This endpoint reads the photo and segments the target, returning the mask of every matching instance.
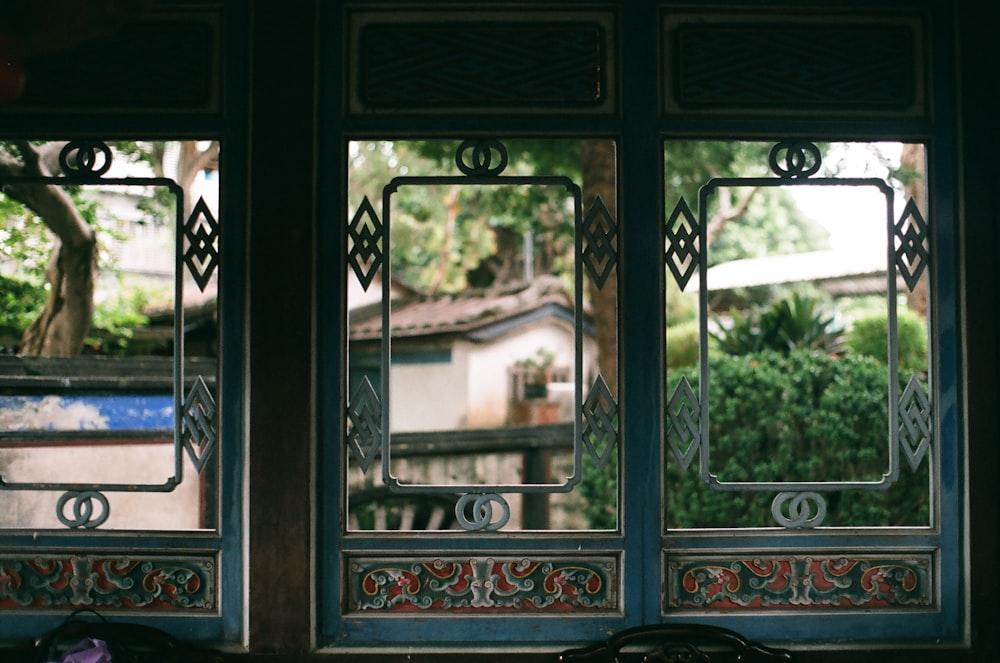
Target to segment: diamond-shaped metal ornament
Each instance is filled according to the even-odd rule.
[[[896,264],[908,288],[912,291],[916,286],[919,279],[929,260],[929,251],[927,247],[928,227],[912,197],[907,203],[900,218],[894,227],[895,245],[894,255]]]
[[[376,456],[381,444],[381,405],[377,394],[369,379],[365,377],[349,403],[347,414],[349,423],[349,428],[347,436],[347,443],[351,453],[360,467],[363,474],[367,472]]]
[[[697,268],[699,257],[698,239],[699,235],[699,225],[685,200],[681,198],[676,205],[665,226],[665,237],[668,245],[665,254],[665,262],[682,291]]]
[[[219,259],[218,243],[219,225],[202,197],[201,197],[184,225],[184,235],[188,245],[183,256],[184,262],[201,291],[204,291],[218,265]]]
[[[383,258],[382,242],[383,234],[383,227],[370,201],[366,196],[355,213],[348,227],[348,236],[351,244],[348,254],[348,261],[365,291],[368,289],[381,266]]]
[[[617,405],[602,376],[599,374],[583,405],[583,413],[585,420],[585,425],[581,435],[583,444],[595,462],[598,469],[602,469],[617,445],[618,439],[617,416],[618,416]]]
[[[928,453],[931,442],[931,409],[929,400],[920,381],[912,375],[900,399],[899,408],[899,444],[912,470],[916,471],[923,459]]]
[[[668,444],[682,470],[686,471],[699,450],[700,446],[699,408],[697,399],[686,378],[682,376],[667,406],[667,420],[668,424],[666,436]]]
[[[213,397],[202,377],[198,375],[184,402],[181,434],[182,444],[198,473],[202,471],[207,462],[213,454],[217,439],[215,424],[216,416],[216,405]]]
[[[617,261],[616,243],[617,227],[615,222],[601,197],[597,196],[583,221],[582,229],[584,241],[583,262],[598,289],[603,288]]]

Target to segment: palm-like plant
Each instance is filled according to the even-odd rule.
[[[718,348],[726,354],[741,355],[764,350],[773,350],[786,354],[793,349],[804,348],[830,353],[839,353],[844,329],[836,322],[835,317],[826,313],[815,298],[796,294],[789,299],[778,300],[765,309],[750,310],[745,316],[735,311],[731,313],[733,322],[729,327],[719,326],[720,331],[710,333]]]

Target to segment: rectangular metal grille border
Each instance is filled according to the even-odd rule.
[[[925,115],[925,68],[921,57],[923,33],[921,21],[902,17],[850,18],[840,15],[757,19],[719,15],[708,20],[690,15],[666,15],[663,24],[664,111],[667,115],[694,112],[765,112],[769,114],[806,114],[827,113],[910,117]]]
[[[115,33],[76,45],[69,49],[38,55],[25,62],[26,84],[22,98],[6,112],[58,107],[61,111],[112,111],[126,108],[131,112],[214,112],[218,110],[221,68],[218,17],[208,14],[189,17],[167,17],[138,21]]]
[[[353,15],[350,25],[352,46],[349,65],[351,113],[391,112],[401,114],[494,113],[498,111],[518,113],[611,113],[614,108],[612,68],[614,24],[610,13],[576,12],[571,15],[547,12],[479,12],[457,11],[420,14],[400,12],[366,12]]]

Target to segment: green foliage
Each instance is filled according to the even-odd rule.
[[[619,456],[621,452],[620,445],[609,454],[603,466],[599,468],[590,454],[584,452],[581,481],[576,489],[583,500],[581,509],[590,529],[612,530],[618,528],[619,480]],[[611,421],[616,430],[619,426],[619,420],[616,414]],[[605,438],[604,443],[611,442]]]
[[[693,320],[676,325],[668,326],[666,330],[666,362],[668,370],[673,369],[698,365],[700,350],[700,332],[698,320]]]
[[[709,180],[716,177],[763,177],[769,174],[767,157],[772,143],[759,142],[731,141],[671,140],[664,143],[664,171],[668,196],[665,200],[673,202],[683,196],[694,212],[697,206],[699,188]]]
[[[669,326],[675,325],[697,319],[698,315],[698,298],[696,293],[681,291],[675,280],[668,274],[666,280],[666,309]]]
[[[454,292],[491,283],[488,277],[482,284],[469,276],[490,260],[504,265],[512,253],[520,256],[525,235],[529,236],[535,260],[535,273],[562,273],[572,269],[574,221],[570,195],[562,185],[455,186],[446,184],[413,186],[403,184],[394,188],[392,196],[392,249],[390,259],[395,277],[429,292]],[[438,141],[372,141],[352,144],[349,187],[352,209],[356,209],[366,195],[381,214],[382,189],[397,176],[460,176],[455,160],[458,141],[442,140]],[[502,175],[566,175],[579,183],[580,146],[578,141],[506,140],[509,161]]]
[[[857,356],[839,357],[801,349],[785,354],[769,351],[739,356],[721,355],[710,359],[710,471],[722,482],[852,481],[879,482],[889,466],[887,395],[888,377],[885,367],[870,357]],[[685,471],[664,444],[667,494],[667,524],[672,528],[735,527],[776,527],[770,507],[777,491],[723,491],[710,488],[699,476],[699,455]],[[886,490],[819,491],[827,502],[826,526],[920,526],[929,523],[929,464],[926,459],[915,472],[902,460],[897,481]],[[586,460],[579,489],[585,501],[583,511],[591,527],[603,529],[616,527],[617,461],[614,457],[602,471]],[[668,372],[667,393],[672,395],[683,376],[699,394],[699,375],[696,366]]]
[[[469,275],[484,263],[509,260],[512,242],[520,246],[522,236],[528,234],[536,260],[535,273],[563,274],[573,269],[573,214],[565,191],[555,186],[442,187],[399,187],[393,195],[391,264],[395,276],[427,291],[456,292],[481,283],[470,282]],[[825,247],[826,233],[821,227],[801,217],[787,192],[776,187],[756,193],[745,215],[731,224],[738,230],[718,236],[709,255],[711,263],[763,254],[769,251],[794,252]],[[366,195],[381,215],[382,189],[396,176],[460,175],[454,161],[458,141],[432,140],[424,141],[374,141],[351,143],[350,210],[356,210]],[[672,204],[683,195],[694,211],[699,187],[713,177],[769,175],[767,156],[771,143],[736,141],[669,141],[665,146],[666,199]],[[561,175],[582,182],[581,140],[505,139],[509,160],[503,175]],[[733,188],[719,193],[735,206],[748,190]]]
[[[90,334],[85,342],[85,352],[121,353],[126,351],[133,329],[149,322],[141,312],[149,302],[149,292],[141,288],[125,287],[112,246],[129,238],[121,229],[122,223],[102,197],[86,187],[66,183],[62,185],[83,220],[94,230],[98,247],[97,270],[102,275]],[[45,269],[54,246],[52,235],[41,218],[10,197],[0,194],[0,261],[9,275],[0,281],[0,325],[4,330],[3,346],[12,346],[41,310],[46,300]],[[115,164],[137,164],[144,174],[150,170],[159,175],[166,143],[120,142],[113,144]],[[131,202],[144,218],[160,221],[170,218],[169,212],[174,204],[174,195],[165,187],[146,187],[143,194],[131,193]],[[0,149],[13,158],[20,158],[20,152],[15,144],[0,141]],[[110,290],[122,293],[108,296],[105,286],[116,281]]]
[[[545,347],[539,347],[534,354],[524,358],[515,361],[515,366],[543,375],[550,369],[554,363],[556,355],[555,352]]]
[[[142,313],[149,302],[149,293],[144,288],[135,288],[130,290],[123,291],[98,303],[95,307],[91,332],[85,340],[85,349],[90,353],[115,354],[126,354],[130,340],[133,336],[135,328],[147,325],[150,319]]]
[[[828,234],[823,227],[801,215],[790,193],[781,187],[719,187],[708,200],[710,207],[706,212],[708,219],[721,208],[738,209],[744,202],[748,202],[745,213],[727,223],[724,230],[711,240],[707,258],[709,266],[733,260],[816,250],[828,247]],[[699,189],[711,179],[727,177],[769,177],[774,175],[768,167],[768,155],[773,142],[673,140],[666,142],[664,148],[665,196],[668,217],[681,197],[685,200],[693,213],[698,215]]]
[[[6,327],[17,331],[18,336],[28,327],[44,304],[47,294],[45,288],[30,281],[21,280],[7,277],[0,275],[0,327]]]
[[[732,325],[710,333],[718,348],[726,354],[739,355],[769,350],[785,353],[797,348],[803,348],[833,353],[839,350],[843,331],[834,318],[822,311],[816,299],[796,293],[789,298],[778,300],[766,309],[752,309],[744,315],[732,311]]]
[[[42,219],[25,208],[20,203],[0,194],[0,259],[17,268],[17,279],[39,285],[44,282],[44,272],[52,242],[48,231]]]
[[[618,496],[618,454],[611,454],[604,467],[599,469],[589,456],[585,456],[581,483],[577,486],[583,502],[581,509],[590,529],[608,530],[617,528]]]
[[[745,212],[742,216],[727,223],[723,230],[710,242],[708,256],[709,267],[728,261],[777,255],[791,254],[829,248],[829,233],[822,226],[803,215],[789,191],[779,187],[761,187],[755,190],[743,187],[720,191],[720,195],[730,196],[729,207],[736,207],[741,200],[736,196],[752,196]],[[708,214],[714,213],[711,207]]]
[[[710,422],[711,472],[724,482],[849,481],[878,482],[888,467],[887,373],[884,366],[869,357],[836,357],[806,350],[795,350],[786,354],[768,351],[738,356],[722,355],[710,360]],[[711,489],[699,478],[697,457],[685,472],[667,450],[668,521],[671,527],[755,527],[775,525],[770,509],[775,492],[720,491]],[[847,526],[925,525],[928,521],[928,465],[926,461],[913,473],[904,462],[898,481],[887,490],[856,490],[824,493],[828,509],[825,525]],[[694,368],[668,374],[668,393],[672,395],[683,375],[698,394],[699,375]]]
[[[898,364],[900,372],[927,374],[927,330],[925,321],[909,309],[899,309],[897,313]],[[855,321],[846,335],[845,345],[849,353],[873,357],[883,365],[887,364],[888,350],[888,329],[886,314],[873,314]]]

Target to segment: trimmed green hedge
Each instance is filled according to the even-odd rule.
[[[710,360],[710,418],[711,470],[721,481],[878,481],[888,466],[887,371],[884,364],[867,356],[837,357],[810,350],[794,350],[786,354],[770,351],[741,355],[721,355]],[[776,492],[740,492],[712,490],[699,478],[698,457],[683,472],[664,441],[667,495],[667,522],[669,527],[761,527],[776,526],[770,507]],[[823,524],[833,526],[927,525],[928,521],[928,459],[914,473],[901,455],[899,480],[887,490],[818,491],[826,498],[827,514]],[[588,464],[581,489],[590,506],[587,512],[594,527],[614,526],[600,509],[612,495],[614,470],[607,468],[603,474]],[[699,393],[697,368],[668,371],[668,402],[683,375],[697,397]]]
[[[797,350],[785,355],[773,352],[717,357],[710,362],[710,425],[711,470],[721,481],[879,481],[888,466],[888,375],[884,364],[865,356],[838,357],[806,350]],[[698,476],[696,462],[684,473],[671,455],[667,460],[668,521],[672,527],[763,526],[775,524],[770,510],[774,492],[725,492],[708,489]],[[915,474],[904,464],[900,469],[899,481],[888,490],[857,490],[825,493],[828,509],[825,524],[843,526],[908,525],[928,523],[928,478],[926,461]],[[683,374],[698,394],[698,371],[692,369],[669,375],[668,385],[670,395]]]
[[[926,321],[908,309],[901,308],[897,313],[897,342],[899,370],[921,373],[927,373],[927,354],[928,338]],[[849,353],[874,357],[883,363],[887,363],[888,347],[888,328],[887,319],[884,314],[873,314],[855,321],[846,336],[845,344]]]

